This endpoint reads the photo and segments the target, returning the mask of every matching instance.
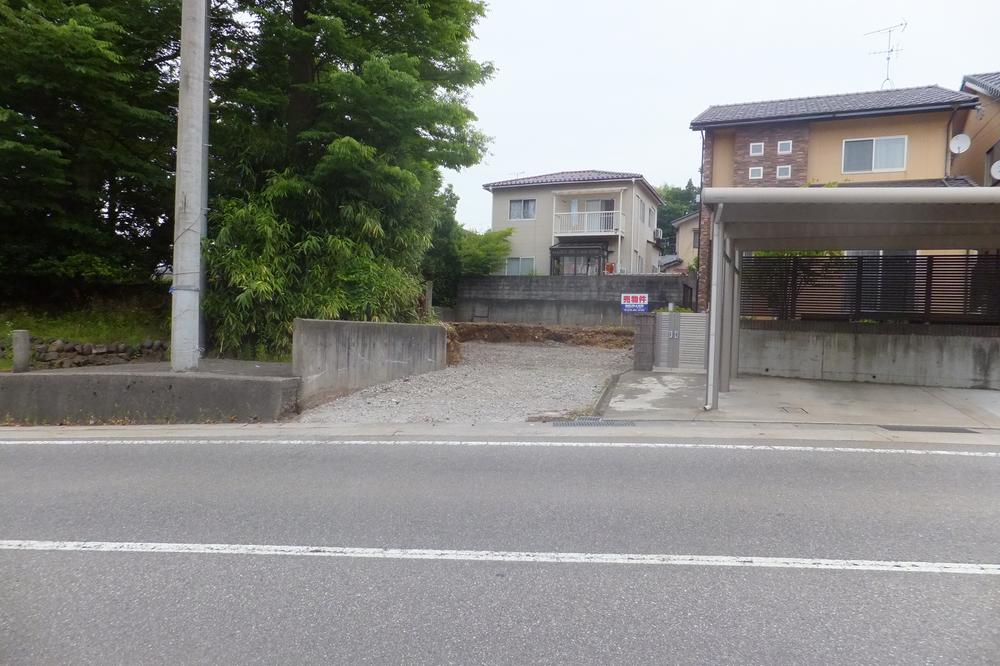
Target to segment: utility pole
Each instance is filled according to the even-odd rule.
[[[208,172],[209,46],[209,0],[182,0],[181,44],[175,190],[175,217],[171,325],[171,369],[176,372],[197,370],[202,347],[201,294],[203,284],[202,253],[201,242],[207,230]]]

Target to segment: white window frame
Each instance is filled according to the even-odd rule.
[[[764,175],[764,168],[761,166],[754,166],[748,168],[748,180],[759,180],[763,179]],[[753,176],[755,169],[759,172],[758,176]]]
[[[779,140],[777,143],[777,148],[776,152],[780,155],[785,155],[793,153],[793,140],[789,139],[787,140]],[[786,151],[782,149],[782,144],[787,144],[788,147]]]
[[[654,229],[656,224],[656,211],[651,205],[648,209],[648,225],[650,229]]]
[[[780,180],[789,179],[792,177],[792,165],[778,165],[776,168],[776,179]],[[781,175],[781,169],[788,169],[787,175]]]
[[[537,214],[537,199],[531,198],[523,198],[521,199],[512,199],[508,200],[507,210],[508,214],[508,221],[532,221],[536,220]],[[511,207],[514,202],[521,202],[522,206],[522,215],[523,213],[523,201],[534,201],[535,203],[534,207],[535,217],[528,218],[520,217],[515,218],[510,216]]]
[[[529,256],[523,257],[521,256],[510,256],[505,260],[504,267],[504,276],[521,276],[528,275],[535,272],[535,256]],[[520,272],[521,262],[526,259],[531,259],[531,272],[527,274],[519,272],[515,275],[511,275],[508,271],[508,262],[512,259],[518,259],[518,265]]]
[[[884,173],[901,172],[906,171],[908,160],[908,135],[887,135],[885,136],[863,137],[856,137],[846,138],[842,140],[842,157],[841,162],[842,174]],[[878,169],[874,168],[875,141],[889,139],[904,139],[903,163],[901,168],[884,168]],[[846,143],[857,141],[872,141],[872,168],[867,170],[856,170],[848,171],[844,169],[846,156]]]
[[[764,156],[765,142],[750,142],[749,147],[749,156],[754,157]],[[754,148],[755,146],[760,146],[760,151],[755,153]]]

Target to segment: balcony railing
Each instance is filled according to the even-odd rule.
[[[590,212],[563,212],[554,214],[554,224],[555,234],[617,234],[621,227],[622,216],[620,211],[592,211]]]

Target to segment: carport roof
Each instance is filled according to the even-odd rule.
[[[733,239],[741,250],[891,249],[895,250],[946,249],[1000,249],[1000,188],[958,187],[861,187],[855,188],[704,188],[702,200],[719,214],[727,237]]]

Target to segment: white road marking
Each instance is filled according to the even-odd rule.
[[[190,444],[199,445],[229,444],[309,445],[394,446],[510,447],[573,448],[640,448],[663,449],[726,450],[762,452],[834,453],[894,455],[920,455],[989,458],[1000,458],[1000,450],[966,450],[856,447],[792,445],[709,443],[671,442],[610,442],[523,440],[374,440],[354,439],[347,440],[329,439],[273,439],[264,436],[256,439],[235,438],[197,439],[46,439],[0,440],[0,445],[176,445]]]
[[[124,553],[244,555],[304,556],[319,557],[406,560],[438,560],[492,562],[572,564],[703,566],[887,572],[1000,575],[1000,564],[805,558],[693,555],[494,551],[476,550],[341,547],[278,545],[70,541],[4,540],[0,544],[0,550]]]

